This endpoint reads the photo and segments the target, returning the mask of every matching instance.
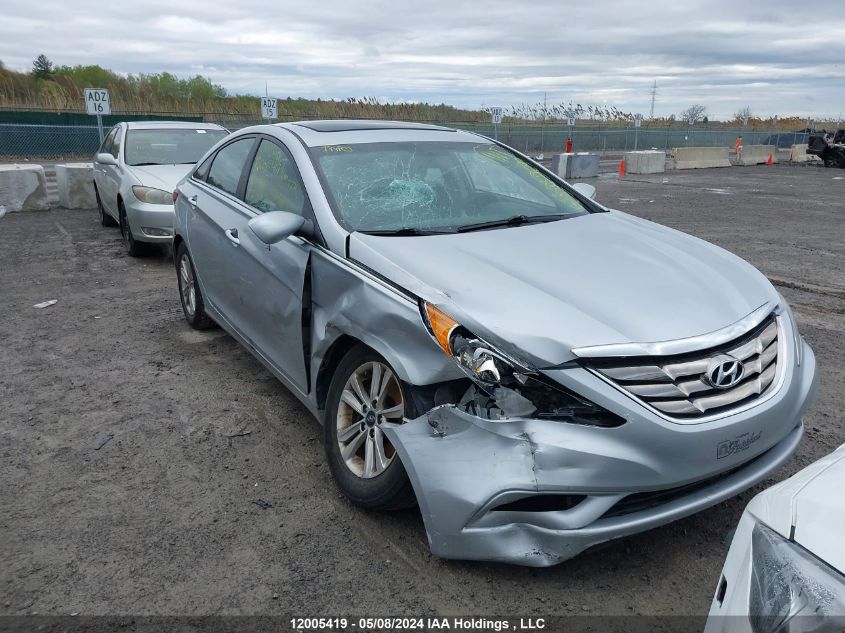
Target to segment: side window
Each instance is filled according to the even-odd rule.
[[[200,164],[194,172],[193,177],[199,180],[205,181],[208,175],[209,169],[214,158],[215,154],[213,154]]]
[[[117,127],[114,127],[109,131],[104,140],[99,150],[99,153],[111,153],[111,149],[114,138],[117,131]]]
[[[245,195],[245,202],[260,212],[277,211],[286,211],[297,214],[303,215],[306,197],[295,165],[291,157],[281,148],[273,142],[262,140],[253,162],[247,183]]]
[[[115,128],[116,133],[113,139],[113,143],[109,151],[113,156],[117,159],[119,155],[121,146],[121,131],[119,128]]]
[[[249,154],[254,144],[255,138],[246,138],[234,142],[220,149],[214,157],[212,164],[207,177],[207,183],[233,195],[237,195],[238,186],[243,169]]]

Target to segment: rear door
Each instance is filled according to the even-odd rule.
[[[247,166],[257,140],[253,135],[236,139],[220,148],[213,157],[204,185],[197,182],[196,193],[189,197],[188,228],[188,239],[191,253],[204,296],[207,302],[233,326],[240,330],[237,321],[238,307],[237,286],[248,272],[237,268],[244,263],[238,252],[240,234],[246,229],[247,208],[238,197]]]

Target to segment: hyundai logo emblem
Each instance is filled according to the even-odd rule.
[[[711,386],[718,389],[728,389],[740,382],[744,375],[744,364],[739,360],[726,354],[721,354],[711,359],[708,368],[707,372],[704,377]]]

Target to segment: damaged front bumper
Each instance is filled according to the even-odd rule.
[[[560,370],[555,379],[565,385],[579,384],[579,394],[595,390],[593,399],[626,418],[626,423],[614,429],[528,418],[492,420],[473,415],[452,404],[440,406],[417,418],[384,430],[402,460],[416,493],[432,553],[447,558],[488,560],[540,567],[562,562],[595,545],[662,525],[706,508],[746,490],[784,463],[794,452],[804,431],[801,419],[816,386],[815,361],[807,346],[802,366],[793,366],[781,390],[767,404],[702,425],[678,425],[661,419],[642,407],[633,410],[630,399],[616,392],[611,393],[584,369]],[[733,450],[724,451],[725,442],[733,442]]]

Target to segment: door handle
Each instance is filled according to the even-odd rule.
[[[238,231],[235,227],[230,229],[226,229],[225,232],[226,237],[234,244],[239,246],[240,242],[238,235]]]
[[[193,195],[188,198],[189,203],[192,208],[196,208],[197,202],[197,195]]]

